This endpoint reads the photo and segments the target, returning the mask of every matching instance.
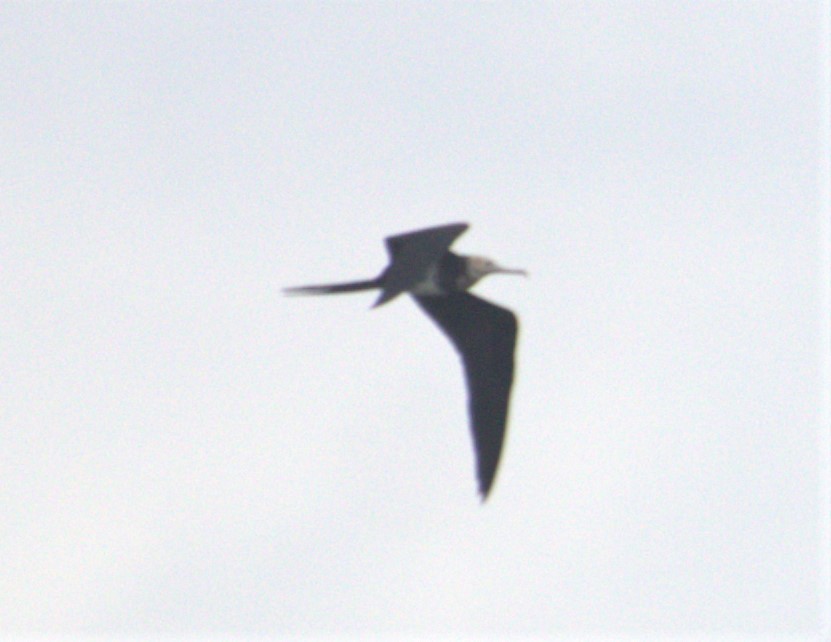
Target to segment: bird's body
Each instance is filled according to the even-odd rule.
[[[449,251],[450,245],[468,228],[468,224],[457,223],[389,237],[385,240],[391,263],[376,279],[341,283],[286,288],[288,294],[331,294],[380,289],[381,293],[373,307],[386,303],[405,292],[411,294],[417,303],[439,326],[452,342],[462,358],[468,390],[470,420],[477,457],[477,472],[481,496],[485,499],[494,481],[504,439],[510,393],[513,377],[517,322],[512,312],[469,294],[467,290],[483,277],[493,273],[525,274],[522,270],[505,269],[486,258],[458,255]]]

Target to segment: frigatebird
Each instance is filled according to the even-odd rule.
[[[285,288],[285,293],[295,295],[335,294],[375,289],[382,290],[373,307],[386,303],[403,293],[408,292],[448,337],[461,357],[467,385],[469,417],[477,463],[477,476],[482,502],[487,498],[494,481],[503,445],[514,370],[514,354],[518,327],[515,315],[508,310],[470,294],[467,290],[488,274],[526,274],[524,270],[503,268],[485,257],[456,255],[448,248],[469,226],[465,223],[455,223],[391,236],[384,239],[391,263],[374,279],[350,282]]]

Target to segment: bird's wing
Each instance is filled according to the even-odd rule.
[[[391,260],[394,260],[404,247],[415,242],[421,247],[427,247],[434,246],[439,256],[470,226],[466,223],[455,223],[442,226],[432,227],[388,237],[384,240]]]
[[[451,245],[469,226],[465,223],[456,223],[443,226],[429,228],[389,237],[385,241],[391,262],[384,274],[383,290],[375,306],[380,305],[409,290],[425,278],[431,265],[438,262]]]
[[[458,292],[447,296],[432,296],[414,297],[419,306],[433,319],[450,339],[462,358],[468,392],[469,415],[477,461],[477,473],[482,500],[486,499],[495,478],[504,440],[514,369],[514,355],[517,333],[517,320],[512,312],[465,292]]]

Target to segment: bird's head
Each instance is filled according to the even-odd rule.
[[[527,276],[527,271],[520,269],[515,269],[502,267],[492,260],[485,257],[475,256],[468,256],[466,263],[466,271],[469,282],[468,288],[477,282],[482,278],[490,274],[510,274]]]

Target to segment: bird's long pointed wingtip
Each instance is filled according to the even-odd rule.
[[[304,293],[303,288],[299,287],[286,287],[281,289],[282,294],[285,296],[302,296]]]

